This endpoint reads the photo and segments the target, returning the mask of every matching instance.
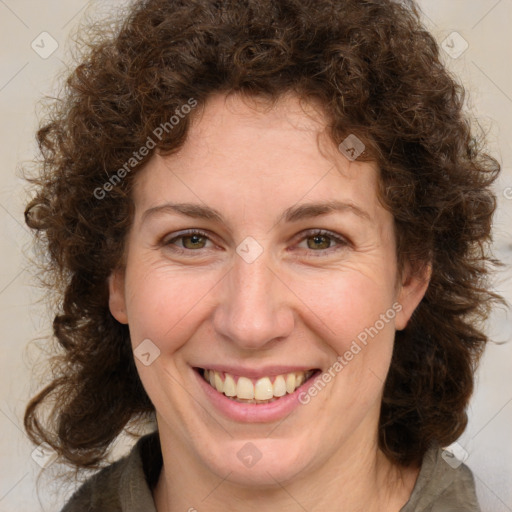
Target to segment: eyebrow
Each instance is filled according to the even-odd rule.
[[[338,212],[350,212],[368,221],[372,220],[370,215],[364,210],[352,203],[334,200],[332,201],[317,203],[307,203],[287,208],[278,218],[277,223],[285,222],[289,223],[317,217]],[[218,222],[227,224],[221,213],[217,210],[208,206],[195,203],[173,203],[170,202],[153,207],[145,211],[142,216],[143,223],[147,218],[157,214],[168,213],[199,219],[213,220]]]

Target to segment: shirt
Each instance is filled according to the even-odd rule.
[[[86,481],[75,493],[60,512],[156,512],[152,491],[157,482],[162,466],[162,457],[158,433],[154,432],[139,439],[128,455],[101,470]],[[472,472],[466,465],[451,461],[450,465],[442,456],[442,449],[433,445],[424,456],[419,474],[412,493],[407,503],[401,508],[400,512],[481,512],[476,495]]]

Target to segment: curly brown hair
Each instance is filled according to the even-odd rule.
[[[30,401],[25,412],[25,428],[34,443],[48,442],[65,461],[81,469],[99,467],[110,445],[131,421],[151,416],[154,410],[136,372],[127,326],[116,321],[109,311],[107,278],[122,261],[125,237],[133,216],[131,192],[134,177],[156,150],[168,154],[179,149],[185,140],[194,111],[156,140],[156,146],[127,170],[126,164],[164,122],[192,98],[202,107],[213,92],[240,93],[274,102],[288,92],[319,101],[325,110],[329,133],[337,144],[353,133],[367,146],[363,157],[377,162],[380,170],[380,197],[395,219],[399,268],[409,261],[419,272],[427,263],[433,265],[429,288],[405,330],[396,333],[393,357],[384,390],[379,429],[379,446],[392,461],[405,465],[420,461],[432,442],[447,446],[461,435],[467,423],[466,407],[473,390],[473,374],[487,339],[481,324],[489,314],[490,305],[502,298],[491,291],[488,281],[493,260],[490,250],[492,217],[497,201],[490,187],[501,169],[497,161],[485,152],[483,140],[474,137],[469,116],[464,111],[464,91],[443,65],[435,38],[422,26],[420,10],[413,2],[382,0],[141,0],[133,4],[117,29],[89,42],[87,51],[66,81],[65,95],[53,105],[37,134],[41,155],[39,173],[32,178],[36,195],[26,208],[26,222],[34,230],[45,262],[42,273],[59,300],[53,328],[57,346],[51,382]]]

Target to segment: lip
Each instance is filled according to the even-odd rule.
[[[302,405],[298,398],[300,393],[311,385],[317,377],[321,375],[320,369],[308,380],[296,389],[292,394],[288,394],[271,403],[259,404],[253,404],[237,402],[227,397],[222,393],[219,392],[208,383],[204,379],[197,369],[192,369],[200,387],[216,410],[228,418],[237,422],[254,423],[263,423],[277,421],[287,416],[298,407]],[[222,366],[223,367],[207,367],[208,369],[225,368],[230,368]],[[261,371],[257,370],[251,373],[261,375]],[[290,371],[302,371],[295,368]],[[270,376],[267,372],[266,376]],[[265,371],[268,371],[268,366]]]

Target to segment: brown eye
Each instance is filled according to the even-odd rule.
[[[315,256],[320,256],[343,249],[350,245],[350,242],[343,237],[328,231],[320,230],[313,230],[306,233],[301,240],[301,244],[305,240],[307,247],[303,247],[311,254]]]
[[[308,242],[308,248],[313,249],[325,249],[329,248],[330,244],[330,239],[331,237],[324,235],[314,235],[316,236],[311,236],[307,238]],[[310,244],[309,242],[310,240],[314,241]]]
[[[180,237],[177,239],[181,239],[184,247],[188,249],[192,249],[203,248],[206,241],[206,238],[200,235],[196,234],[192,235],[189,235]],[[191,241],[188,244],[187,241]]]
[[[207,248],[206,245],[210,240],[207,234],[201,231],[193,230],[189,230],[191,231],[183,232],[172,238],[167,238],[162,241],[162,245],[169,248],[174,251],[179,253],[194,252],[201,249]]]

